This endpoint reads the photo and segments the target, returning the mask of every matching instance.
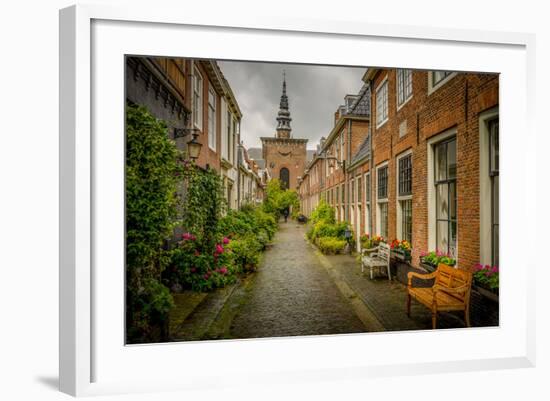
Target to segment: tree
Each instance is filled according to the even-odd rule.
[[[278,179],[273,179],[268,182],[266,190],[266,198],[264,202],[264,211],[272,214],[278,219],[285,209],[291,209],[293,213],[293,217],[297,215],[300,209],[300,204],[298,195],[295,190],[284,190],[281,185],[281,181]]]

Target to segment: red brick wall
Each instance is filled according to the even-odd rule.
[[[290,139],[280,139],[270,138],[269,140],[263,141],[262,146],[263,157],[265,161],[272,178],[279,178],[281,169],[286,167],[289,171],[290,178],[289,181],[289,189],[297,189],[298,184],[297,177],[303,175],[306,165],[306,147],[307,141]],[[274,167],[271,167],[273,162]]]
[[[418,264],[420,252],[429,250],[428,239],[428,140],[452,128],[456,129],[457,149],[457,215],[458,261],[460,266],[469,267],[479,261],[480,200],[479,195],[479,113],[498,105],[498,76],[493,74],[458,74],[428,95],[428,71],[413,71],[412,78],[413,95],[398,111],[397,106],[396,69],[380,69],[373,78],[372,105],[372,149],[374,168],[371,174],[371,214],[376,235],[376,166],[388,161],[388,235],[390,240],[397,237],[397,206],[396,202],[397,156],[408,150],[412,150],[413,176],[412,200],[413,206],[413,264]],[[387,76],[388,82],[388,121],[376,129],[376,88]],[[370,159],[344,176],[336,173],[328,182],[333,186],[361,174],[363,187],[362,198],[361,232],[365,232],[364,212],[365,208],[364,175],[370,168]],[[359,129],[352,136],[352,148],[356,150],[368,132]],[[400,125],[406,121],[406,134],[400,137]]]

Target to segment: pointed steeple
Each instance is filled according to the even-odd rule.
[[[276,137],[279,138],[290,138],[291,129],[290,124],[291,121],[289,108],[288,99],[286,92],[286,74],[283,69],[283,80],[282,93],[280,101],[280,108],[276,119],[278,123]]]

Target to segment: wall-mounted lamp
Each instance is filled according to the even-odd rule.
[[[191,134],[192,138],[187,144],[189,156],[192,160],[196,160],[199,156],[202,147],[201,143],[197,141],[198,133],[199,130],[196,128],[174,128],[174,138],[181,138]]]

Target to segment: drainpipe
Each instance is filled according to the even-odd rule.
[[[241,148],[240,141],[237,147],[237,207],[239,211],[241,207],[241,172],[240,168],[241,164]]]
[[[351,191],[349,185],[349,174],[347,170],[345,173],[345,180],[347,191],[347,199],[348,201],[346,205],[346,213],[347,219],[345,219],[349,222],[351,221],[350,210],[350,199]],[[347,134],[348,138],[347,143],[347,155],[346,159],[349,163],[351,160],[351,138],[352,120],[348,118],[347,130],[348,130]]]

